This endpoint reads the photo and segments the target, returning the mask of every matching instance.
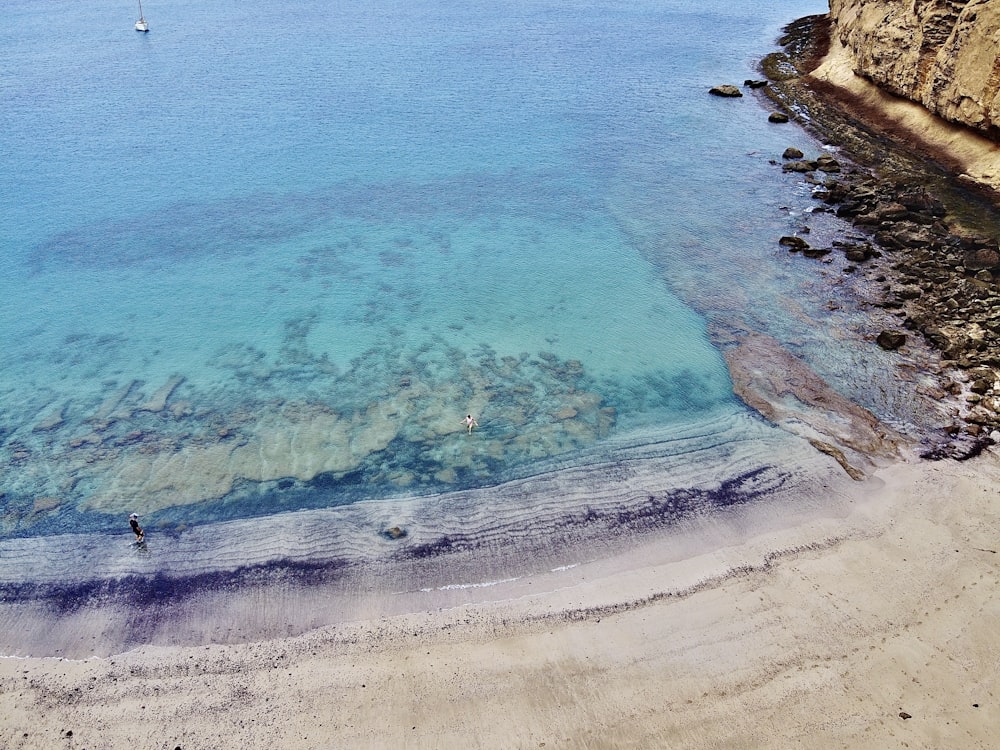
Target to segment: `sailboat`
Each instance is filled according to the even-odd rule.
[[[136,31],[145,32],[149,32],[149,26],[145,19],[142,11],[141,0],[139,0],[140,19],[135,23],[135,27]]]

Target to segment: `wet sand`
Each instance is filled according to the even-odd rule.
[[[689,425],[620,437],[566,465],[556,460],[544,471],[494,486],[441,494],[363,502],[190,527],[181,533],[150,529],[143,547],[134,546],[131,534],[74,534],[1,540],[0,552],[0,655],[74,658],[114,655],[144,645],[180,646],[253,641],[302,634],[320,627],[414,612],[436,611],[479,601],[516,599],[543,588],[574,586],[579,568],[612,564],[621,569],[674,563],[739,541],[754,533],[821,516],[844,516],[859,488],[839,463],[803,439],[752,416],[731,414]],[[798,419],[804,425],[812,415],[803,411]]]
[[[662,543],[644,546],[624,556],[522,581],[507,594],[427,613],[381,616],[319,629],[298,637],[229,645],[140,648],[120,655],[86,660],[11,658],[0,659],[0,743],[10,748],[428,747],[718,747],[989,748],[1000,743],[1000,647],[997,640],[1000,519],[1000,454],[991,448],[971,462],[903,462],[881,470],[847,513],[774,528],[684,559],[662,563]]]

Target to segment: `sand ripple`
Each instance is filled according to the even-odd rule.
[[[540,571],[569,570],[578,561],[612,556],[646,538],[662,537],[668,545],[674,533],[750,506],[763,507],[770,501],[798,506],[829,503],[852,484],[837,464],[804,441],[750,416],[735,413],[707,423],[672,428],[670,434],[635,433],[572,464],[553,459],[536,474],[488,488],[376,501],[198,526],[169,534],[150,533],[145,549],[132,546],[128,535],[65,535],[0,541],[0,620],[17,619],[20,631],[1,651],[36,642],[29,632],[56,613],[77,618],[91,630],[100,621],[104,630],[92,637],[102,642],[112,637],[120,644],[209,637],[203,628],[226,612],[226,638],[271,634],[276,626],[297,632],[358,614],[352,603],[375,590],[390,594],[381,605],[388,610],[433,608],[482,594],[484,582],[512,580]],[[305,591],[313,604],[282,607],[283,598]],[[270,613],[265,618],[260,607],[266,598]],[[131,609],[142,601],[142,617]]]

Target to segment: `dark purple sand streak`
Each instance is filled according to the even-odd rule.
[[[132,606],[141,602],[140,614],[133,623],[135,640],[142,641],[145,620],[159,621],[186,600],[203,591],[224,591],[250,586],[310,586],[334,583],[342,578],[346,570],[365,562],[334,558],[322,561],[277,560],[262,564],[242,566],[230,571],[214,571],[175,576],[160,571],[150,576],[130,575],[110,579],[94,578],[63,585],[23,581],[0,583],[0,600],[8,604],[32,601],[41,601],[58,617],[88,607],[111,605]],[[580,512],[568,514],[559,520],[559,530],[568,537],[575,530],[638,534],[666,527],[711,509],[737,506],[765,497],[783,486],[791,476],[772,467],[762,467],[724,481],[715,489],[681,489],[657,496],[650,495],[646,501],[631,507],[623,504],[607,509],[588,507]],[[461,535],[449,534],[429,542],[403,547],[391,557],[398,562],[435,558],[457,552],[470,553],[482,548],[480,534]]]
[[[559,527],[562,531],[584,528],[592,529],[597,525],[611,533],[629,532],[637,534],[662,528],[715,508],[725,508],[744,504],[765,497],[783,486],[791,475],[771,467],[761,467],[723,481],[717,489],[680,489],[658,496],[650,495],[646,501],[630,507],[624,504],[611,508],[600,508],[589,506],[582,512],[568,514],[560,520]],[[455,552],[471,552],[482,546],[474,535],[462,536],[453,534],[444,536],[434,541],[408,548],[403,556],[407,558],[431,558]],[[753,487],[753,482],[772,474],[764,487]]]

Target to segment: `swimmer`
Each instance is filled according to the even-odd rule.
[[[479,427],[478,423],[474,417],[469,413],[463,421],[468,428],[468,432],[470,435],[474,427]]]

